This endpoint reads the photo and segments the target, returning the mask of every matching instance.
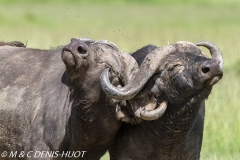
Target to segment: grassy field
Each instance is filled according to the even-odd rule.
[[[72,37],[88,37],[94,39],[106,39],[113,42],[122,50],[127,52],[131,52],[147,44],[154,44],[158,46],[166,45],[181,40],[196,42],[202,40],[207,40],[213,42],[218,45],[222,52],[224,57],[224,77],[214,88],[212,93],[207,101],[206,116],[203,145],[201,155],[201,160],[238,160],[240,156],[240,108],[240,68],[240,44],[239,46],[240,38],[240,2],[233,0],[224,0],[220,1],[214,0],[203,0],[199,1],[185,0],[180,2],[176,0],[169,2],[165,0],[161,2],[154,0],[150,3],[142,2],[121,0],[114,2],[105,1],[105,3],[100,3],[96,1],[90,2],[78,2],[75,0],[68,2],[63,0],[57,1],[44,0],[40,2],[27,0],[18,1],[0,0],[0,40],[8,41],[15,40],[20,40],[26,43],[28,47],[47,49],[57,46],[69,43]],[[107,155],[101,159],[109,159]],[[209,51],[203,49],[206,53]]]

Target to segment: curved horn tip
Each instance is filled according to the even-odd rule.
[[[209,46],[213,47],[217,47],[218,48],[214,43],[207,41],[200,41],[196,43],[196,46],[206,46],[206,47],[208,46],[211,47]]]
[[[109,79],[109,68],[106,68],[102,73],[100,77],[101,87],[102,85],[102,90],[109,96],[118,100],[128,100],[133,98],[138,92],[134,92],[133,90],[133,92],[123,91],[112,85]]]
[[[211,54],[215,60],[216,58],[220,63],[220,67],[223,68],[223,59],[221,51],[219,49],[214,43],[206,41],[200,41],[195,44],[198,46],[203,46],[209,49]]]
[[[141,119],[149,121],[158,119],[159,118],[165,113],[167,106],[167,101],[163,101],[159,106],[157,109],[150,111],[142,110],[140,114],[140,117]]]

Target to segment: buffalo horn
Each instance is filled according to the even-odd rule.
[[[220,51],[216,45],[210,42],[205,41],[201,41],[195,44],[198,46],[203,46],[209,49],[210,52],[212,56],[212,58],[217,60],[221,63],[219,64],[222,69],[223,65],[223,59],[222,55]]]
[[[164,46],[160,48],[158,48],[154,50],[150,53],[146,57],[143,62],[139,69],[139,71],[135,74],[133,76],[130,80],[127,85],[126,85],[122,88],[118,88],[112,85],[109,80],[109,70],[108,68],[103,71],[100,78],[102,88],[107,95],[116,99],[121,100],[127,100],[131,99],[138,94],[150,78],[156,73],[158,68],[162,62],[163,58],[170,53],[174,52],[177,49],[172,45],[167,45],[169,46]]]
[[[150,111],[145,110],[145,109],[141,111],[140,115],[141,119],[146,120],[153,120],[157,119],[163,115],[166,110],[167,106],[167,101],[163,101],[159,106],[157,109]]]

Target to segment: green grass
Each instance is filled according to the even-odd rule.
[[[106,39],[113,42],[123,51],[130,52],[150,43],[158,46],[167,45],[169,40],[171,44],[180,40],[185,40],[195,42],[202,40],[206,40],[211,41],[218,45],[222,52],[225,60],[224,69],[224,77],[214,88],[212,93],[207,101],[206,116],[203,145],[201,156],[201,160],[237,160],[240,156],[240,108],[239,110],[240,102],[240,56],[239,52],[240,48],[239,41],[240,43],[240,2],[232,0],[231,1],[225,0],[220,1],[214,0],[200,0],[195,3],[191,0],[179,1],[175,0],[170,2],[164,0],[160,2],[152,0],[152,3],[131,1],[131,3],[124,3],[128,0],[120,0],[115,2],[105,1],[107,3],[100,3],[95,0],[91,2],[82,2],[72,1],[68,3],[63,0],[59,1],[53,0],[54,1],[46,0],[43,2],[39,2],[27,0],[17,1],[12,1],[0,0],[0,40],[8,41],[15,40],[20,40],[26,43],[28,47],[40,48],[44,49],[69,43],[72,37],[87,37],[95,39]],[[107,155],[101,159],[109,159]],[[203,52],[208,52],[205,48]]]

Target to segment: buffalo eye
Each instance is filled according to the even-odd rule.
[[[168,70],[171,71],[172,71],[176,68],[182,66],[180,64],[177,64],[170,66]]]

